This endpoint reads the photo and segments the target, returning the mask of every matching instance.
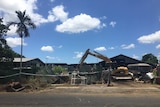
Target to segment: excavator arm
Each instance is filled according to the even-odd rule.
[[[79,68],[82,66],[82,65],[84,61],[87,57],[89,55],[96,57],[105,61],[108,63],[109,63],[113,62],[107,57],[95,51],[91,52],[90,53],[90,49],[87,49],[83,56],[82,57],[79,63],[78,69]]]
[[[79,69],[82,65],[84,61],[87,57],[90,49],[89,50],[88,48],[82,57],[79,63],[78,68]]]
[[[99,52],[93,51],[94,53],[92,53],[90,52],[90,55],[95,56],[95,57],[99,58],[107,62],[107,63],[111,63],[112,61],[107,56],[102,55],[102,54],[98,53]],[[94,54],[95,53],[95,54]]]

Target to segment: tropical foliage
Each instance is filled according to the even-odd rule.
[[[3,18],[0,18],[0,47],[4,47],[6,44],[6,39],[5,41],[4,37],[9,29],[8,28],[4,23],[3,25]]]
[[[18,17],[18,21],[16,22],[9,22],[8,25],[9,26],[13,25],[17,27],[16,33],[18,34],[21,39],[21,53],[20,68],[20,73],[22,69],[22,63],[23,49],[23,38],[26,37],[30,36],[29,32],[29,28],[33,28],[32,29],[36,28],[36,25],[32,22],[31,18],[27,15],[26,16],[26,11],[20,12],[22,11],[16,11],[17,17]]]

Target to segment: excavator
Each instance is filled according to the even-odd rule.
[[[95,51],[91,52],[90,53],[90,49],[87,49],[83,56],[82,57],[79,63],[78,68],[80,68],[83,64],[84,60],[86,59],[88,55],[92,55],[93,56],[101,59],[107,62],[108,63],[112,63],[112,61],[107,57]],[[94,52],[94,53],[93,54],[93,52]]]
[[[107,86],[110,86],[111,76],[111,65],[112,61],[107,57],[95,51],[91,52],[90,53],[90,49],[87,49],[83,56],[82,57],[77,68],[78,69],[80,69],[83,64],[84,61],[87,57],[89,55],[96,57],[103,60],[107,63],[108,63],[110,67],[106,70],[104,69],[102,72],[101,76],[103,83],[107,83]]]
[[[115,63],[111,61],[108,57],[101,54],[95,51],[91,52],[90,53],[90,49],[87,49],[83,56],[82,57],[77,68],[80,69],[83,64],[84,61],[87,57],[89,55],[96,57],[103,60],[104,61],[110,66],[106,68],[103,69],[105,70],[103,70],[101,75],[102,81],[102,83],[107,83],[108,87],[110,85],[111,77],[113,80],[126,79],[132,79],[132,77],[133,77],[131,73],[129,72],[127,67],[122,66],[112,69],[112,65],[116,64]]]
[[[132,80],[133,78],[133,73],[129,72],[128,68],[124,66],[120,66],[118,67],[112,71],[111,76],[112,74],[112,80]]]

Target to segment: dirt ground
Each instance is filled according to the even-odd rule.
[[[117,81],[115,82],[111,82],[112,85],[108,87],[106,84],[99,84],[83,85],[79,85],[61,84],[52,84],[46,87],[36,89],[28,88],[27,87],[23,90],[19,92],[21,93],[46,93],[63,94],[85,94],[83,95],[89,94],[93,94],[110,95],[147,95],[160,95],[160,85],[156,84],[146,83],[141,82],[127,81]],[[3,92],[7,93],[5,89],[6,85],[0,85],[0,90],[1,94]]]

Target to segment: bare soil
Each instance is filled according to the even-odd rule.
[[[61,84],[52,84],[46,87],[34,89],[31,87],[26,87],[26,89],[22,90],[21,93],[32,93],[36,94],[41,93],[46,93],[51,94],[49,93],[60,94],[85,94],[83,95],[92,94],[110,95],[143,95],[147,96],[152,95],[156,95],[154,96],[160,95],[160,85],[156,84],[146,83],[141,82],[127,81],[118,81],[110,83],[112,84],[109,87],[105,84],[99,84],[83,85],[79,85]],[[5,92],[5,89],[6,85],[0,85],[0,92]]]

